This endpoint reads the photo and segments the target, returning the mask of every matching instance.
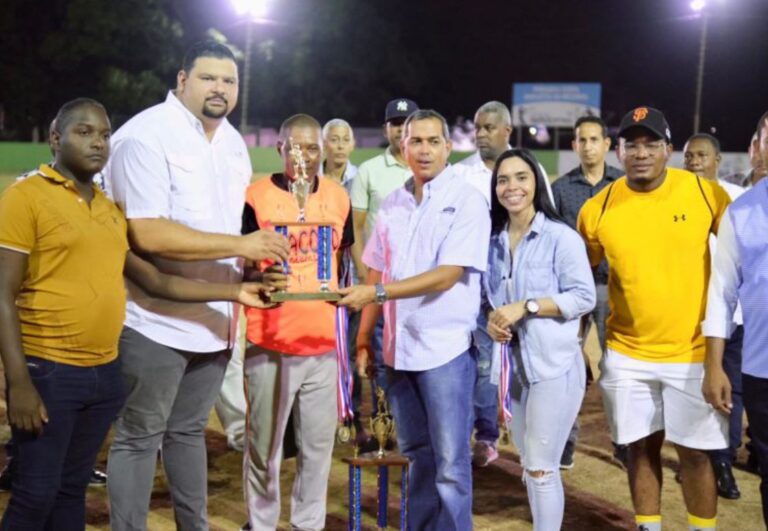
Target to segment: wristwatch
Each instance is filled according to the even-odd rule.
[[[378,304],[383,304],[387,300],[387,296],[386,292],[382,283],[375,283],[375,302]]]
[[[535,299],[529,299],[524,302],[524,307],[527,316],[533,316],[537,315],[540,310],[540,306]]]

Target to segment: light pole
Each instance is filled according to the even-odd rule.
[[[693,0],[690,5],[694,12],[698,13],[702,21],[699,50],[699,55],[696,84],[695,105],[694,110],[693,133],[695,134],[699,132],[701,119],[701,106],[704,77],[704,70],[709,16],[706,7],[706,0]]]
[[[253,36],[253,27],[255,23],[264,20],[270,0],[232,0],[235,9],[239,15],[245,17],[246,29],[246,35],[243,72],[242,94],[240,99],[241,111],[240,131],[243,136],[247,133],[247,124],[250,82],[250,74],[251,52]]]

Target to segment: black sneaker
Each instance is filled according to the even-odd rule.
[[[747,458],[744,468],[747,471],[754,474],[760,475],[760,468],[759,461],[755,452],[750,451]],[[6,472],[4,470],[3,473],[0,473],[0,480],[2,479],[2,475]]]
[[[726,499],[735,500],[740,498],[740,491],[732,472],[731,464],[724,462],[713,464],[717,485],[718,495]]]
[[[574,460],[575,444],[569,440],[566,444],[560,460],[560,470],[571,470],[574,466]]]
[[[91,475],[90,475],[88,487],[105,487],[107,482],[107,474],[96,469],[92,469]]]

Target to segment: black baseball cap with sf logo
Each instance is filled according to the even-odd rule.
[[[626,133],[635,128],[642,128],[647,130],[660,139],[664,139],[667,143],[671,143],[671,135],[668,123],[662,112],[652,107],[642,106],[634,109],[625,115],[621,121],[619,126],[618,137],[626,138]]]

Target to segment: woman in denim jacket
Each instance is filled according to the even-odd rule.
[[[579,340],[579,318],[593,309],[595,302],[595,287],[584,244],[580,236],[560,220],[546,194],[545,178],[534,156],[528,150],[512,149],[500,155],[493,172],[491,208],[492,226],[488,268],[483,278],[488,316],[488,332],[495,341],[508,343],[514,366],[511,430],[515,444],[520,452],[535,531],[560,530],[564,509],[564,494],[559,468],[560,458],[584,396],[586,373]]]

